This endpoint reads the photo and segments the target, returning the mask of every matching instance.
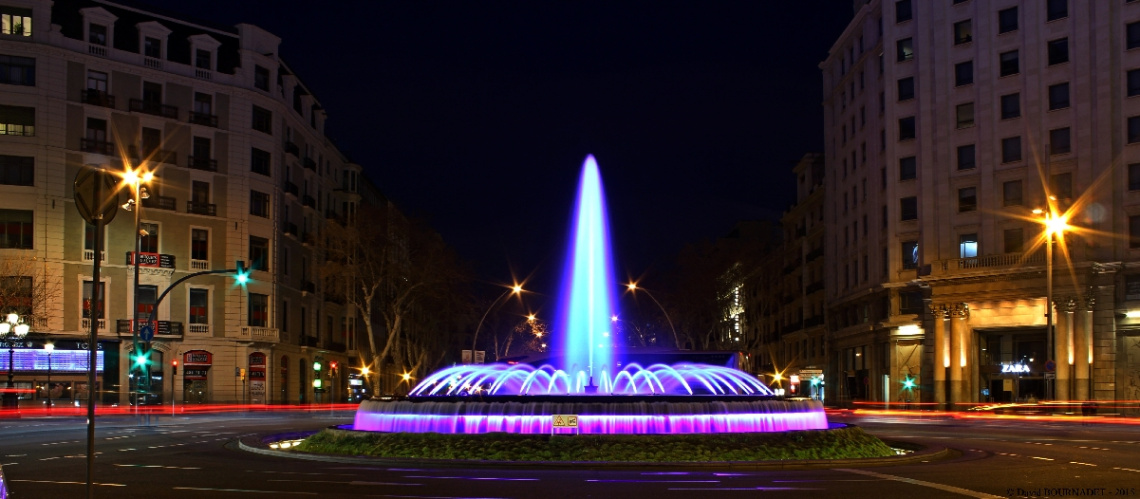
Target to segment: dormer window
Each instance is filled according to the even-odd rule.
[[[195,67],[201,69],[208,70],[212,70],[211,57],[212,55],[210,51],[202,49],[197,49],[195,55]]]
[[[221,43],[209,35],[203,34],[198,34],[189,37],[191,48],[191,54],[193,54],[193,64],[195,71],[195,76],[199,78],[208,79],[212,79],[212,72],[216,70],[216,52]]]
[[[117,17],[101,7],[87,7],[80,10],[84,23],[83,39],[88,41],[88,54],[107,57],[107,49],[114,46],[114,27]]]
[[[160,23],[156,21],[147,21],[136,24],[141,39],[140,44],[144,58],[144,64],[148,67],[161,69],[163,62],[166,58],[167,43],[168,37],[171,31]]]
[[[32,10],[0,6],[0,33],[5,35],[30,36],[32,27]]]
[[[88,38],[89,43],[102,46],[107,46],[107,30],[106,26],[93,23],[89,25]]]
[[[162,41],[156,38],[148,37],[144,37],[144,56],[158,59],[162,59]]]

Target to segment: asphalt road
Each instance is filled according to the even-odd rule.
[[[545,469],[526,465],[506,467],[436,466],[318,462],[259,455],[239,450],[235,440],[244,435],[308,431],[351,421],[351,412],[206,414],[153,418],[148,426],[130,415],[101,418],[97,424],[95,496],[111,498],[290,497],[513,497],[564,498],[601,497],[633,498],[840,497],[854,499],[969,497],[1082,497],[1087,496],[1140,497],[1140,425],[1047,423],[1019,420],[996,422],[835,416],[840,421],[855,423],[886,440],[899,440],[954,449],[954,456],[936,461],[893,466],[826,469],[771,470],[646,468],[642,469]],[[15,499],[84,497],[86,486],[86,421],[72,418],[0,419],[0,460]]]

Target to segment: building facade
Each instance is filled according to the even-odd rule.
[[[0,259],[35,262],[35,279],[50,284],[46,298],[26,312],[33,333],[12,345],[19,353],[14,367],[18,387],[32,389],[23,398],[44,397],[46,369],[52,369],[53,397],[86,401],[86,364],[73,358],[84,348],[93,321],[99,337],[99,400],[109,405],[135,403],[133,392],[145,391],[147,403],[304,403],[348,400],[348,374],[361,366],[356,346],[357,317],[321,284],[319,235],[323,225],[351,220],[360,206],[364,180],[360,166],[348,160],[323,133],[327,115],[312,93],[279,57],[280,38],[252,25],[214,26],[100,0],[0,0],[0,60],[5,66],[0,77],[0,211],[5,229]],[[106,226],[104,246],[95,248],[94,228],[78,215],[72,183],[85,164],[122,174],[133,169],[154,173],[137,208],[122,211]],[[150,386],[139,385],[140,370],[132,369],[134,303],[142,321],[154,321]],[[190,275],[204,271],[234,269],[240,260],[251,271],[249,283],[237,285],[232,274]],[[55,344],[53,367],[45,366],[41,348],[47,341]],[[140,244],[138,282],[132,264],[138,230]],[[92,284],[93,260],[103,258],[98,286]],[[122,202],[135,196],[132,186],[123,184]]]
[[[1140,394],[1140,325],[1131,312],[1140,301],[1140,122],[1140,2],[1125,0],[1098,2],[949,0],[938,2],[875,0],[855,3],[856,14],[823,63],[828,243],[826,247],[829,334],[833,357],[826,379],[837,382],[833,402],[868,400],[894,404],[911,400],[955,404],[1033,400],[1136,400]],[[1071,226],[1050,238],[1043,228],[1046,216],[1064,217]],[[1045,257],[1051,238],[1055,255],[1051,263]]]

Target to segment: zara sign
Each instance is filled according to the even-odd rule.
[[[1019,363],[1017,364],[1002,364],[1002,373],[1029,373],[1030,371],[1029,366],[1023,363]]]

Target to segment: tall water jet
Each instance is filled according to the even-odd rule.
[[[600,174],[594,157],[590,154],[583,163],[565,263],[557,324],[561,333],[561,348],[563,366],[581,392],[595,393],[599,383],[608,383],[615,370],[614,344],[610,334],[615,296],[606,208]]]
[[[637,357],[620,353],[611,331],[617,288],[612,273],[608,225],[601,179],[596,161],[592,155],[584,161],[571,227],[554,334],[561,335],[560,349],[550,358],[530,364],[455,365],[432,374],[419,383],[405,399],[363,401],[353,423],[356,430],[392,432],[481,433],[489,432],[546,433],[553,431],[553,415],[575,414],[582,433],[715,433],[802,430],[828,428],[822,405],[813,400],[780,400],[759,379],[732,366],[685,362],[683,357],[696,358],[700,353],[678,353],[683,362],[667,364],[656,358],[643,367]]]

